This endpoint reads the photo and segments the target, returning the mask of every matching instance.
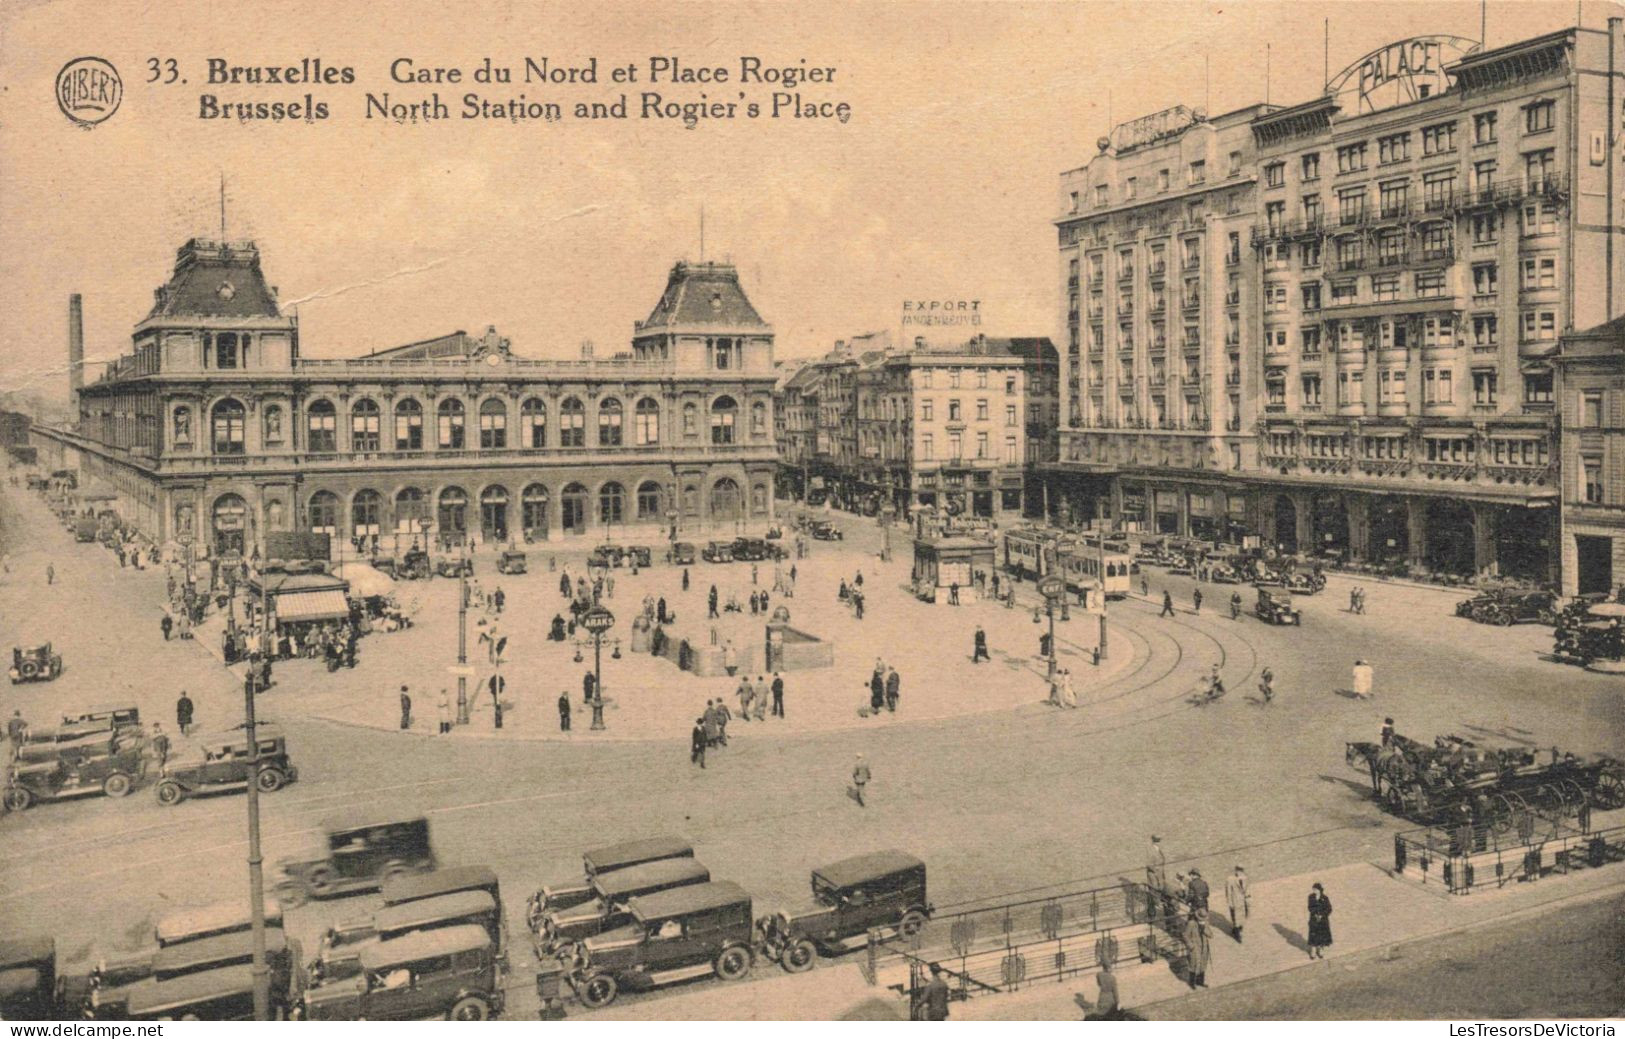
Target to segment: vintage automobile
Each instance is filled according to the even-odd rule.
[[[83,732],[106,731],[122,732],[128,730],[141,731],[139,707],[127,704],[99,704],[64,712],[62,716],[62,727],[75,728]]]
[[[108,1014],[105,1019],[139,1021],[203,1021],[254,1020],[254,982],[251,965],[239,964],[185,975],[164,981],[154,978],[143,979],[123,991],[124,999],[116,1012]],[[271,1007],[273,1019],[282,1019],[287,1013],[287,996],[272,990]]]
[[[252,766],[245,731],[237,730],[199,739],[190,753],[170,759],[162,769],[156,789],[157,799],[161,805],[173,806],[192,795],[246,790]],[[259,748],[258,789],[263,792],[274,792],[297,779],[297,768],[289,761],[284,736],[276,727],[261,724],[255,733]]]
[[[9,810],[22,811],[41,801],[59,800],[100,793],[113,797],[124,797],[144,778],[146,763],[144,748],[139,740],[115,750],[120,741],[115,737],[105,744],[105,752],[83,755],[64,755],[40,761],[20,760],[12,765],[2,801]]]
[[[7,671],[12,684],[36,681],[50,681],[60,676],[63,667],[61,655],[53,652],[51,642],[40,646],[12,649],[13,664]]]
[[[254,940],[252,932],[245,930],[174,944],[159,950],[152,958],[152,976],[160,981],[228,966],[249,964],[252,960]],[[300,960],[300,943],[287,937],[283,929],[267,927],[264,934],[267,967],[271,970],[271,991],[288,991],[294,967]]]
[[[1239,570],[1227,563],[1214,563],[1211,568],[1209,574],[1209,581],[1218,584],[1240,584],[1243,580],[1243,576]]]
[[[588,561],[589,567],[615,568],[626,564],[627,551],[624,546],[607,544],[594,547],[589,554]]]
[[[843,540],[844,536],[841,530],[828,520],[813,520],[808,531],[815,540],[823,540],[828,541]]]
[[[1282,584],[1291,594],[1315,595],[1325,587],[1326,581],[1324,575],[1314,570],[1293,569],[1283,575]]]
[[[887,929],[907,938],[919,933],[934,910],[927,898],[925,863],[913,856],[899,851],[883,851],[845,859],[811,872],[812,903],[804,908],[767,915],[756,923],[764,955],[779,962],[787,972],[810,970],[819,954],[834,955],[866,940],[871,928]]]
[[[702,557],[705,561],[713,563],[727,563],[734,561],[733,544],[729,542],[719,541],[709,541],[702,552]]]
[[[469,890],[485,891],[501,906],[500,886],[497,876],[488,866],[459,866],[438,869],[432,872],[397,875],[386,880],[380,890],[384,905],[389,906]]]
[[[616,870],[672,858],[693,858],[693,845],[684,838],[673,836],[661,836],[624,842],[588,851],[583,856],[583,875],[543,885],[527,902],[526,925],[534,932],[540,928],[543,913],[580,904],[594,897],[592,882],[597,876]]]
[[[360,971],[357,975],[306,989],[292,1016],[307,1020],[412,1020],[441,1015],[456,1021],[482,1021],[501,1013],[504,1005],[504,973],[497,950],[488,932],[480,926],[466,924],[412,932],[397,938],[367,943],[359,953]]]
[[[655,895],[630,899],[628,907],[631,922],[580,942],[569,981],[583,1003],[593,1009],[604,1007],[615,999],[621,987],[653,987],[713,974],[725,980],[740,980],[748,975],[753,962],[752,898],[734,882],[713,882],[669,890]]]
[[[527,573],[527,558],[525,553],[521,551],[503,551],[499,557],[496,567],[498,574],[515,575]]]
[[[1273,624],[1286,624],[1297,625],[1301,624],[1301,615],[1299,610],[1293,606],[1288,592],[1275,590],[1270,588],[1258,588],[1255,612],[1260,619]]]
[[[742,536],[734,539],[731,546],[732,559],[740,561],[761,561],[769,558],[769,547],[765,539]]]
[[[1506,626],[1526,620],[1544,624],[1557,623],[1556,598],[1552,592],[1505,589],[1492,589],[1457,604],[1456,616],[1465,616],[1476,622]]]
[[[474,563],[472,557],[463,558],[457,557],[443,557],[435,563],[433,572],[436,576],[451,578],[462,576],[474,576]]]
[[[160,948],[185,942],[221,935],[248,931],[252,924],[250,907],[244,903],[235,900],[176,910],[159,919],[154,928],[154,939]],[[264,921],[267,928],[282,927],[283,913],[279,904],[273,901],[264,906]]]
[[[506,956],[506,933],[499,903],[486,890],[468,889],[386,906],[369,917],[335,925],[323,935],[309,973],[313,983],[326,984],[356,976],[361,970],[361,954],[370,944],[391,940],[419,931],[468,924],[479,926],[487,932],[500,957]]]
[[[626,548],[628,564],[638,568],[646,568],[652,565],[653,554],[650,547],[641,545],[633,545]]]
[[[14,750],[14,758],[22,764],[62,760],[79,761],[92,757],[103,756],[123,750],[140,746],[143,737],[132,733],[116,734],[106,730],[75,736],[69,731],[50,728],[41,731],[31,730],[25,742]]]
[[[379,888],[384,881],[397,875],[431,871],[436,867],[427,818],[397,818],[360,812],[331,819],[324,824],[322,845],[310,855],[282,860],[278,865],[283,877],[276,886],[276,897],[284,907],[294,908],[313,898],[322,898]]]
[[[696,548],[692,543],[684,542],[677,542],[672,544],[668,553],[670,561],[673,565],[690,566],[694,564],[696,559]]]
[[[47,936],[34,936],[0,940],[0,1019],[11,1021],[22,1020],[52,1020],[61,1018],[56,1005],[56,953],[54,939]]]
[[[592,883],[594,897],[586,902],[545,913],[533,937],[538,959],[556,956],[563,959],[573,959],[576,945],[580,940],[629,922],[626,905],[629,899],[689,885],[710,882],[710,870],[694,858],[680,858],[663,860],[600,874]]]
[[[64,1008],[91,1018],[106,1020],[123,1019],[126,1015],[126,1004],[130,987],[153,976],[152,962],[157,950],[147,949],[98,959],[89,977],[65,977],[59,984],[58,1002]]]

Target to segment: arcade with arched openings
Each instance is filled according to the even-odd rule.
[[[248,506],[244,498],[234,493],[226,493],[216,499],[211,509],[211,525],[213,549],[216,556],[241,556],[246,554],[250,522]]]
[[[712,485],[709,494],[709,514],[712,522],[720,524],[735,523],[743,519],[743,498],[740,486],[732,477],[719,477]]]

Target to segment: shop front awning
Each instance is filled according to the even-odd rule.
[[[340,619],[349,617],[349,606],[344,592],[336,589],[280,593],[275,597],[275,611],[279,622],[298,622]]]

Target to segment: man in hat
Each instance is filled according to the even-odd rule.
[[[1184,932],[1184,937],[1187,950],[1187,980],[1191,989],[1206,987],[1205,975],[1211,960],[1211,952],[1206,909],[1196,909],[1189,915]]]
[[[857,753],[856,762],[852,774],[852,781],[854,786],[855,798],[860,807],[866,806],[864,798],[865,788],[871,777],[870,768],[862,753]]]
[[[691,732],[691,763],[697,763],[703,770],[705,766],[705,755],[708,738],[705,717],[696,718],[695,725]]]
[[[1147,883],[1154,891],[1161,891],[1166,888],[1167,880],[1166,868],[1167,860],[1165,852],[1161,845],[1160,836],[1153,834],[1150,838],[1150,846],[1147,859]]]
[[[1190,872],[1186,890],[1188,904],[1195,910],[1207,911],[1209,905],[1210,891],[1209,885],[1202,876],[1199,869],[1193,868]]]
[[[406,685],[402,685],[400,689],[400,729],[407,730],[411,725],[411,714],[412,702]]]
[[[1246,875],[1242,866],[1237,864],[1231,876],[1226,879],[1225,894],[1230,915],[1232,936],[1238,944],[1242,942],[1243,929],[1250,915],[1250,892]]]
[[[568,690],[563,690],[558,700],[558,707],[560,731],[567,732],[571,731],[571,704],[569,699]]]

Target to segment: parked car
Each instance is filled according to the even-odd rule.
[[[525,553],[520,551],[504,551],[499,558],[496,568],[499,574],[512,575],[523,574],[527,572],[527,558]]]
[[[696,548],[692,543],[684,542],[677,542],[672,544],[669,553],[669,558],[673,565],[686,566],[694,565],[696,558]]]
[[[717,541],[709,541],[702,553],[702,558],[708,562],[715,563],[727,563],[734,561],[733,544],[729,542]]]
[[[639,545],[627,546],[627,558],[630,565],[640,568],[646,568],[652,565],[653,554],[650,547]]]
[[[434,870],[436,862],[430,843],[429,824],[426,818],[397,818],[358,813],[329,820],[323,827],[321,846],[306,856],[284,859],[278,864],[283,877],[276,886],[276,898],[285,908],[297,907],[310,900],[378,888],[385,880],[398,875]]]
[[[1294,570],[1285,574],[1281,584],[1290,592],[1295,594],[1314,595],[1324,588],[1326,581],[1323,575],[1315,571]]]
[[[672,858],[692,858],[694,854],[692,844],[684,838],[673,836],[659,836],[620,843],[588,851],[583,856],[583,876],[578,878],[568,878],[543,885],[527,902],[526,925],[534,932],[540,928],[543,914],[553,910],[578,905],[595,897],[592,882],[597,876],[616,870]]]
[[[1301,612],[1292,605],[1289,591],[1267,588],[1258,588],[1255,612],[1260,619],[1273,624],[1282,624],[1301,625]]]
[[[474,576],[474,563],[472,557],[465,558],[455,557],[443,557],[435,563],[434,572],[437,576],[451,578],[462,576]]]
[[[480,926],[466,924],[412,932],[401,937],[368,944],[360,951],[360,971],[356,976],[306,989],[293,1015],[306,1020],[412,1020],[441,1015],[453,1021],[485,1020],[501,1013],[504,1005],[503,972],[496,947],[487,931]]]
[[[713,974],[726,980],[740,980],[749,974],[753,960],[752,900],[736,883],[710,882],[629,900],[630,923],[584,940],[578,949],[570,978],[572,986],[585,1006],[597,1009],[613,1002],[622,986],[653,987]]]
[[[380,890],[385,905],[389,906],[466,890],[477,890],[487,892],[498,905],[502,904],[499,881],[496,875],[488,866],[458,866],[439,869],[432,872],[398,875],[386,879]]]
[[[538,958],[558,957],[572,960],[578,941],[630,921],[626,905],[629,899],[689,885],[709,882],[712,878],[709,869],[692,857],[663,860],[600,874],[592,883],[594,898],[574,906],[554,910],[544,914],[533,936]]]
[[[190,752],[165,762],[156,789],[157,799],[161,805],[174,806],[191,795],[246,790],[253,767],[244,730],[230,732],[200,739]],[[278,728],[267,725],[257,727],[256,738],[259,748],[258,789],[263,792],[274,792],[297,779],[298,771],[288,758],[285,738]]]
[[[765,539],[741,536],[736,538],[731,545],[732,558],[741,561],[760,561],[768,558],[768,545]]]
[[[126,796],[145,776],[146,761],[143,748],[138,740],[134,746],[113,749],[118,739],[108,741],[106,753],[60,756],[41,761],[19,761],[12,765],[3,797],[4,805],[12,811],[22,811],[41,801],[51,801],[101,793],[114,798]]]
[[[137,1021],[188,1020],[205,1021],[254,1020],[254,979],[250,965],[233,965],[161,981],[155,978],[144,979],[123,990],[124,999],[117,1012],[108,1014],[104,1019]],[[286,1015],[287,1000],[273,991],[271,1003],[272,1017],[279,1019]]]
[[[159,919],[154,927],[154,939],[160,948],[184,942],[225,934],[249,931],[252,922],[250,907],[242,902],[232,900],[209,905],[176,910]],[[273,901],[264,906],[263,916],[266,927],[282,927],[283,915],[280,905]]]
[[[63,760],[77,762],[93,757],[104,756],[140,746],[143,738],[134,734],[119,735],[108,731],[100,731],[74,737],[54,728],[40,732],[30,731],[24,743],[15,749],[14,758],[20,763],[33,763]]]
[[[843,540],[844,536],[841,530],[830,521],[821,519],[812,521],[810,528],[810,534],[814,539],[830,541]]]
[[[589,553],[588,564],[592,567],[615,568],[625,565],[626,551],[625,546],[606,544],[597,546]]]
[[[883,851],[846,859],[811,872],[812,903],[805,907],[764,916],[757,924],[764,955],[779,962],[787,972],[810,970],[819,954],[833,955],[866,938],[870,928],[889,929],[904,937],[912,937],[923,928],[934,910],[927,897],[925,864],[917,858],[901,851]]]
[[[77,727],[83,731],[106,731],[123,732],[128,730],[141,731],[142,727],[138,706],[127,704],[96,704],[88,707],[66,711],[62,715],[62,726],[67,727]]]
[[[500,958],[505,956],[506,933],[499,903],[486,891],[469,889],[387,906],[368,917],[333,926],[323,936],[309,971],[312,984],[329,984],[357,976],[361,971],[361,955],[370,945],[399,938],[418,931],[461,925],[474,925],[486,930]]]
[[[152,976],[160,981],[228,966],[250,964],[253,954],[254,938],[251,931],[239,931],[170,945],[158,951],[152,958]],[[264,933],[266,962],[271,974],[271,991],[284,993],[289,991],[293,970],[300,958],[299,942],[287,937],[283,929],[267,927]]]
[[[54,652],[51,642],[40,646],[20,648],[14,647],[12,651],[13,664],[7,671],[12,684],[36,681],[51,681],[59,677],[63,669],[62,656]]]
[[[9,1021],[28,1020],[56,1020],[64,1016],[57,1008],[57,977],[55,941],[44,935],[0,940],[0,1019]]]
[[[1237,569],[1226,563],[1216,563],[1211,568],[1209,574],[1209,580],[1214,583],[1221,584],[1238,584],[1242,582],[1242,575]]]
[[[1556,596],[1548,591],[1520,591],[1508,589],[1487,591],[1456,605],[1457,616],[1466,616],[1476,622],[1505,626],[1525,621],[1552,624],[1557,623]]]

